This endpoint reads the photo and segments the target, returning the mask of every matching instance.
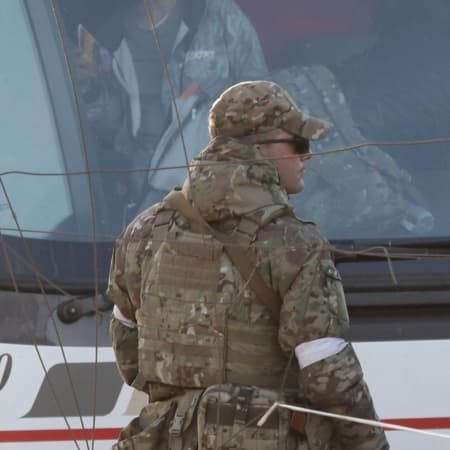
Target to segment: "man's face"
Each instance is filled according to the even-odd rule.
[[[256,144],[255,147],[260,150],[263,157],[271,159],[273,164],[277,167],[280,178],[280,185],[285,188],[288,194],[300,193],[304,187],[305,162],[311,158],[311,154],[309,153],[300,156],[296,151],[294,143],[280,142],[281,143],[263,144]],[[287,139],[294,138],[294,135],[281,130],[273,134],[270,139]]]

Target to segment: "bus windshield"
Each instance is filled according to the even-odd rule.
[[[39,55],[30,24],[26,18],[23,4],[14,0],[4,0],[0,8],[0,51],[3,59],[0,77],[0,123],[2,124],[0,162],[2,172],[64,172],[65,166],[57,128]],[[0,193],[0,222],[2,230],[5,235],[16,233],[18,225],[25,230],[39,230],[45,232],[56,229],[73,211],[67,180],[63,177],[29,177],[17,174],[2,177]]]
[[[305,112],[327,119],[334,127],[326,139],[312,143],[312,151],[317,153],[308,164],[304,192],[291,198],[299,217],[316,222],[330,239],[375,239],[382,242],[398,238],[438,238],[447,236],[450,225],[447,191],[450,183],[450,160],[448,129],[450,114],[450,61],[444,55],[450,43],[449,6],[442,0],[427,4],[419,0],[343,0],[338,4],[330,0],[280,0],[275,12],[268,0],[204,0],[167,2],[103,0],[56,0],[46,2],[61,52],[60,65],[69,60],[65,75],[73,83],[72,106],[78,110],[81,126],[80,135],[85,147],[73,146],[69,153],[60,142],[66,130],[58,121],[48,92],[53,89],[42,66],[46,50],[37,43],[20,0],[3,0],[1,7],[0,45],[3,57],[0,84],[2,133],[0,138],[2,171],[67,172],[80,168],[68,165],[68,153],[88,154],[89,164],[81,168],[92,171],[94,201],[70,184],[67,177],[3,175],[0,193],[0,221],[3,235],[19,235],[18,227],[33,232],[36,239],[72,239],[92,240],[91,226],[79,219],[80,211],[74,203],[92,204],[97,213],[97,238],[114,239],[137,213],[161,199],[173,186],[183,184],[188,163],[208,142],[208,110],[219,93],[235,82],[251,79],[270,79],[285,87]],[[323,151],[349,148],[353,149],[322,155]]]

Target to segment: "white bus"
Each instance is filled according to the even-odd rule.
[[[159,72],[148,62],[132,68],[137,85],[145,72],[159,73],[159,84],[173,88],[166,96],[177,105],[179,120],[167,113],[158,118],[157,98],[141,86],[137,93],[119,78],[132,67],[123,62],[124,30],[140,0],[0,0],[0,450],[108,449],[146,400],[123,383],[117,371],[107,329],[112,307],[105,291],[113,241],[131,218],[184,178],[186,161],[207,143],[206,112],[215,95],[233,81],[233,66],[218,85],[198,86],[197,79],[183,80],[183,67],[171,67],[172,52],[153,41]],[[381,420],[426,431],[450,433],[450,210],[450,57],[450,7],[446,0],[257,0],[224,0],[222,4],[247,17],[246,26],[259,41],[265,60],[256,76],[272,79],[285,86],[302,108],[334,124],[328,140],[313,147],[314,152],[358,146],[352,150],[320,155],[312,159],[304,193],[292,200],[300,216],[317,222],[336,248],[336,261],[344,282],[351,321],[349,337],[355,344]],[[392,450],[450,449],[450,440],[400,431],[387,431]],[[191,34],[183,45],[192,45],[192,36],[213,0],[182,0],[181,19]],[[224,52],[206,48],[196,54],[199,59],[209,58],[210,67],[222,67],[235,47]],[[142,123],[135,125],[137,104],[143,118],[161,121],[156,142]],[[98,67],[95,76],[87,76],[80,68],[80,57]],[[137,50],[129,61],[138,61]],[[181,72],[181,80],[170,79]]]

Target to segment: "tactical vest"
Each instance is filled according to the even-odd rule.
[[[177,225],[174,210],[167,209],[158,213],[153,230],[152,257],[143,262],[141,306],[136,315],[139,335],[139,376],[148,381],[193,388],[205,388],[211,385],[229,383],[254,385],[261,387],[278,389],[284,384],[283,388],[296,388],[298,371],[297,364],[288,365],[288,359],[281,351],[278,341],[278,324],[266,314],[257,320],[250,320],[246,314],[230,313],[240,309],[252,294],[224,251],[224,244],[213,236],[189,231]],[[239,242],[251,247],[259,228],[285,213],[283,206],[266,207],[263,213],[242,217],[233,234]],[[259,304],[263,311],[266,306]]]

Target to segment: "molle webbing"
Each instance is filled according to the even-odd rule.
[[[165,240],[168,234],[170,225],[172,223],[174,215],[174,210],[162,210],[157,213],[153,227],[152,234],[152,240],[151,245],[152,255],[155,255],[163,241]]]
[[[255,268],[254,264],[240,247],[235,245],[237,241],[229,236],[214,229],[203,219],[199,213],[190,203],[181,191],[173,190],[166,196],[165,201],[172,207],[178,211],[190,221],[197,225],[200,229],[207,233],[211,234],[224,244],[225,251],[244,279],[252,288],[255,292],[259,301],[266,305],[269,309],[276,323],[278,323],[281,304],[281,300],[278,294],[267,285],[262,277]],[[280,215],[278,210],[278,216]]]
[[[256,379],[259,387],[273,388],[277,389],[281,388],[282,381],[286,367],[286,360],[280,350],[278,342],[278,326],[253,324],[244,327],[241,322],[228,320],[227,325],[227,346],[226,353],[227,357],[225,369],[226,373],[226,382],[249,385],[254,384]],[[283,389],[295,389],[298,384],[296,371],[289,370]]]
[[[220,419],[219,425],[226,426],[232,427],[235,422],[236,413],[239,411],[239,405],[216,402],[217,403],[208,403],[206,409],[206,423],[217,424]],[[248,408],[247,421],[245,424],[249,422],[253,424],[267,412],[267,407],[261,407],[251,406]],[[262,426],[263,429],[271,429],[278,430],[279,426],[279,415],[277,409],[274,412]]]
[[[162,209],[154,227],[160,241],[152,247],[152,257],[143,276],[142,300],[141,307],[136,314],[139,336],[139,371],[144,379],[169,385],[193,388],[203,388],[213,385],[227,383],[250,385],[255,384],[262,388],[277,389],[295,389],[297,384],[295,367],[285,375],[287,361],[280,349],[278,341],[278,324],[281,301],[273,291],[267,286],[242,248],[231,243],[249,244],[253,241],[260,226],[261,216],[265,221],[281,215],[284,209],[279,206],[263,211],[239,221],[233,233],[233,238],[210,227],[189,204],[181,192],[174,191],[164,203],[171,209]],[[249,284],[267,307],[267,297],[273,297],[271,307],[274,318],[274,324],[267,323],[267,318],[261,323],[246,319],[232,320],[229,313],[234,295],[228,283],[233,283],[233,278],[228,278],[233,272],[232,266],[241,274],[241,282],[250,279]],[[195,227],[187,230],[177,225],[178,220],[176,210]],[[253,272],[260,277],[265,287],[257,286]]]

